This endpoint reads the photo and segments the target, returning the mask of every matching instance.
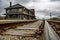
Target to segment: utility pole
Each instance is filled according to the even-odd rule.
[[[52,16],[50,11],[50,18],[51,20],[51,16]]]

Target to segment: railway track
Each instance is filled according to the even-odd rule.
[[[0,25],[0,27],[3,26],[3,28],[1,28],[2,30],[4,29],[4,30],[7,30],[1,33],[0,33],[0,40],[44,40],[44,36],[43,35],[44,34],[44,24],[43,21],[33,21],[33,22],[27,22],[27,23],[25,22],[25,23],[23,22],[23,23],[11,23],[11,24],[9,23],[7,24]],[[8,24],[10,24],[9,26]],[[3,25],[4,25],[4,26]],[[6,26],[5,26],[6,25]],[[8,26],[7,25],[8,25]],[[8,28],[9,27],[9,28]]]
[[[52,23],[45,21],[37,20],[39,21],[34,21],[22,22],[18,22],[14,23],[16,22],[13,23],[1,24],[0,25],[1,29],[0,30],[2,30],[4,31],[0,33],[0,40],[60,40],[60,38],[58,32],[56,28],[57,28],[57,26],[60,31],[58,23]]]
[[[5,20],[0,22],[0,33],[2,33],[8,29],[11,29],[11,28],[16,28],[17,26],[22,26],[27,24],[29,24],[37,21],[36,20],[33,21],[33,20],[32,21],[19,21],[17,22],[17,20],[15,20],[13,23],[12,20],[11,21],[9,20],[7,21],[7,24]],[[1,23],[1,22],[3,22]],[[4,23],[2,24],[2,23]]]
[[[59,36],[60,38],[60,22],[56,21],[48,21],[51,26],[54,30]]]
[[[46,36],[45,34],[46,40],[60,40],[60,38],[57,34],[53,29],[51,26],[52,25],[48,25],[50,24],[46,21],[45,22],[45,32]]]

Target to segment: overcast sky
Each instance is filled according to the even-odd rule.
[[[13,5],[18,3],[21,4],[26,7],[29,8],[34,8],[36,12],[35,11],[36,18],[41,18],[39,19],[45,18],[49,18],[50,11],[51,12],[53,17],[58,16],[60,16],[60,0],[5,0],[0,0],[0,15],[4,14],[5,12],[4,8],[8,7],[9,6],[9,2],[11,1],[12,2],[12,6]]]

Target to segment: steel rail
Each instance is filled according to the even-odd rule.
[[[45,34],[45,40],[60,40],[60,38],[57,34],[49,24],[46,20],[45,23],[45,28],[44,28],[46,36]]]

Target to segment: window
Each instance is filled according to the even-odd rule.
[[[29,15],[31,15],[31,12],[29,10]]]
[[[11,11],[9,10],[6,12],[9,13]]]
[[[21,10],[23,9],[19,9],[19,12],[23,11]]]
[[[11,9],[11,13],[17,13],[17,9]]]
[[[13,9],[10,11],[15,11],[16,13],[17,9]]]

